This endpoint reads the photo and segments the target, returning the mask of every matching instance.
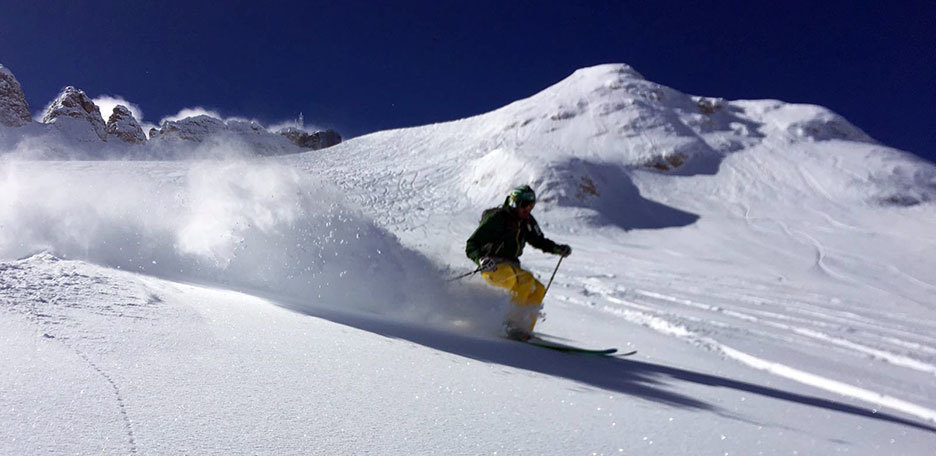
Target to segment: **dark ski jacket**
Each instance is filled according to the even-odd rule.
[[[519,258],[522,254],[524,246],[528,242],[535,247],[547,253],[556,253],[557,244],[544,236],[535,219],[531,216],[527,219],[522,219],[511,207],[505,206],[485,210],[479,226],[466,242],[466,255],[478,265],[482,257],[488,256],[496,258],[499,262],[504,261],[519,263]]]

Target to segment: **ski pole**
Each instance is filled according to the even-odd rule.
[[[449,282],[450,282],[464,278],[474,274],[480,271],[481,267],[478,267],[478,268],[472,271],[455,277],[447,280]]]
[[[481,267],[479,266],[475,270],[455,277],[447,280],[449,282],[461,279],[469,276],[481,271]],[[492,250],[491,248],[493,244],[487,244],[485,248],[489,254]],[[502,241],[497,248],[498,251],[503,245],[505,241]]]
[[[548,290],[554,278],[556,273],[558,270],[559,266],[564,258],[565,257],[560,257],[560,258],[552,274],[544,292],[544,297]]]

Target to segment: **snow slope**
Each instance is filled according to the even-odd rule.
[[[5,161],[0,164],[0,349],[11,368],[0,373],[0,453],[201,453],[556,454],[928,454],[936,443],[936,338],[933,223],[936,167],[881,145],[825,108],[768,101],[733,101],[689,96],[646,80],[624,64],[583,69],[539,94],[474,118],[359,137],[328,149],[289,157],[168,162],[87,162]],[[535,212],[548,237],[574,246],[547,295],[544,320],[536,330],[571,344],[639,349],[635,358],[605,359],[560,354],[500,339],[495,335],[507,300],[472,278],[448,284],[444,279],[472,270],[462,247],[483,209],[501,203],[508,188],[530,182],[541,196]],[[546,279],[557,259],[531,249],[523,264]],[[241,145],[217,144],[208,156],[246,157]]]

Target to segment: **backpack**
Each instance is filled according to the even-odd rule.
[[[489,208],[484,210],[481,215],[480,222],[482,222],[489,217],[493,215],[499,211],[507,209],[507,201],[506,198],[504,204],[501,206]]]
[[[494,208],[489,208],[484,210],[481,215],[480,222],[483,222],[491,216],[492,216],[496,213],[501,210],[503,210],[503,207],[492,207]]]

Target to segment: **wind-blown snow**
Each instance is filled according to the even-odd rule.
[[[184,108],[174,115],[168,116],[163,118],[158,122],[161,124],[168,121],[175,122],[191,117],[204,116],[210,117],[216,119],[223,119],[223,117],[215,110],[199,107],[190,107],[188,108]]]
[[[100,109],[103,120],[106,121],[110,118],[115,108],[119,105],[124,105],[138,122],[143,122],[144,114],[140,106],[127,100],[123,97],[118,95],[101,95],[92,99],[92,100]]]
[[[250,158],[249,144],[232,142],[202,144],[200,160],[165,162],[48,162],[22,160],[33,147],[22,143],[0,163],[0,354],[15,367],[0,372],[0,452],[259,453],[520,454],[928,454],[936,444],[936,322],[934,308],[936,166],[885,146],[825,108],[767,100],[735,101],[693,96],[653,83],[623,64],[582,69],[554,87],[490,113],[446,123],[375,133],[321,151],[266,159]],[[537,330],[576,345],[640,350],[628,360],[578,357],[494,338],[506,298],[471,277],[449,284],[446,279],[475,268],[464,256],[464,243],[483,209],[500,204],[510,186],[531,183],[541,196],[534,212],[548,237],[575,248],[556,273]],[[528,248],[522,262],[545,282],[557,258]]]

